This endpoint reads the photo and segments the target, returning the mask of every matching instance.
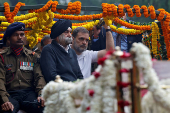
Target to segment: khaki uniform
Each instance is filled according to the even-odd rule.
[[[39,95],[40,93],[41,95],[41,91],[45,85],[46,84],[40,68],[39,61],[39,55],[23,47],[23,51],[20,56],[16,56],[14,52],[9,48],[5,49],[1,54],[2,56],[0,59],[0,93],[3,103],[9,101],[8,98],[9,95],[7,91],[18,90],[30,88],[34,88],[36,93]],[[3,62],[4,59],[4,64]]]

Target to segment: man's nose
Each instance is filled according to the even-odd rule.
[[[83,44],[87,44],[87,41],[85,40],[83,40]]]
[[[20,35],[18,35],[18,39],[21,39],[23,37]]]
[[[69,37],[73,36],[72,35],[69,31],[68,36]]]

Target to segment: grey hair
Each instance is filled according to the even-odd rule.
[[[46,35],[42,38],[41,42],[41,46],[44,46],[44,41],[48,39],[51,39],[50,35]]]
[[[86,28],[82,27],[78,27],[75,29],[74,30],[72,34],[72,35],[75,39],[76,37],[79,32],[84,33],[88,33],[89,35],[89,32]]]

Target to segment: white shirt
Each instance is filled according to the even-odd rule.
[[[65,47],[61,45],[58,43],[68,54],[68,51],[70,47],[70,45],[68,45]]]
[[[79,66],[84,78],[88,78],[91,74],[91,63],[96,62],[97,62],[98,58],[98,51],[94,51],[90,50],[92,51],[87,50],[85,51],[80,55],[77,55],[77,59],[79,64]]]

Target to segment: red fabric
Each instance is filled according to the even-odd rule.
[[[11,46],[11,48],[16,55],[19,56],[20,55],[22,50],[23,50],[23,47],[16,48],[12,48]]]

